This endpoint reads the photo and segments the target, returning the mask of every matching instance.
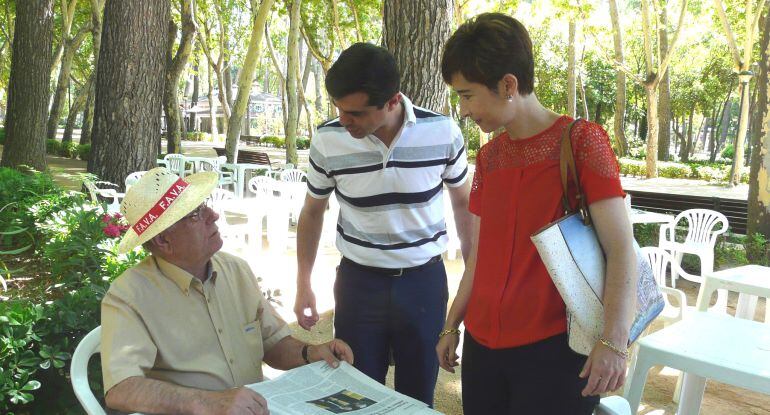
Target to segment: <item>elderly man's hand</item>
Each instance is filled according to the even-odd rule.
[[[200,411],[195,411],[200,414],[216,414],[229,415],[244,414],[265,415],[269,414],[267,401],[258,393],[246,387],[241,387],[222,391],[206,391],[201,398],[199,407]]]
[[[348,344],[343,341],[338,339],[331,340],[333,341],[318,345],[313,345],[308,348],[308,359],[312,362],[324,360],[332,367],[336,368],[339,364],[339,360],[343,360],[350,364],[353,364],[354,359],[352,351]]]

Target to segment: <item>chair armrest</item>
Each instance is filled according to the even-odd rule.
[[[684,310],[687,306],[685,293],[683,291],[673,288],[664,286],[660,286],[661,292],[665,295],[670,295],[676,297],[679,303],[679,307]]]

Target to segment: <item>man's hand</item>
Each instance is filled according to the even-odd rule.
[[[451,333],[441,337],[437,343],[436,350],[440,367],[451,373],[455,373],[454,367],[458,366],[458,359],[459,357],[456,352],[459,342],[459,335]]]
[[[582,392],[582,396],[597,395],[616,390],[623,386],[626,374],[626,359],[620,356],[602,344],[597,343],[590,354],[579,376],[582,378],[588,377],[588,381],[586,386]]]
[[[312,362],[323,360],[327,362],[330,366],[335,368],[339,366],[339,360],[343,360],[352,365],[354,361],[353,353],[348,344],[343,341],[338,339],[331,340],[333,341],[318,345],[311,345],[308,349],[308,359]]]
[[[239,414],[268,415],[269,413],[267,401],[258,393],[246,387],[240,387],[238,388],[221,391],[208,391],[201,397],[200,401],[199,410],[195,413],[204,414],[241,415]]]
[[[319,318],[316,308],[316,302],[314,294],[311,288],[309,287],[298,287],[294,309],[298,324],[305,330],[309,330],[318,322]],[[310,311],[310,315],[306,315],[305,312],[308,308]]]

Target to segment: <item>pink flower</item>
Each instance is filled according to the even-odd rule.
[[[110,223],[113,219],[111,215],[109,214],[104,214],[101,219],[103,223]]]
[[[109,224],[103,228],[103,231],[106,236],[114,238],[119,237],[121,236],[121,232],[120,228],[116,225],[113,224]]]

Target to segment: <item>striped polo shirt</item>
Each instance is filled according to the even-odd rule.
[[[311,142],[308,173],[308,193],[315,198],[328,198],[334,191],[340,204],[340,213],[338,218],[336,244],[343,256],[360,264],[386,268],[399,268],[420,265],[445,251],[447,239],[444,212],[443,186],[456,187],[465,183],[468,168],[463,138],[460,129],[451,118],[413,105],[404,95],[402,101],[405,113],[403,126],[389,148],[372,134],[360,139],[353,138],[336,118],[319,126]]]

